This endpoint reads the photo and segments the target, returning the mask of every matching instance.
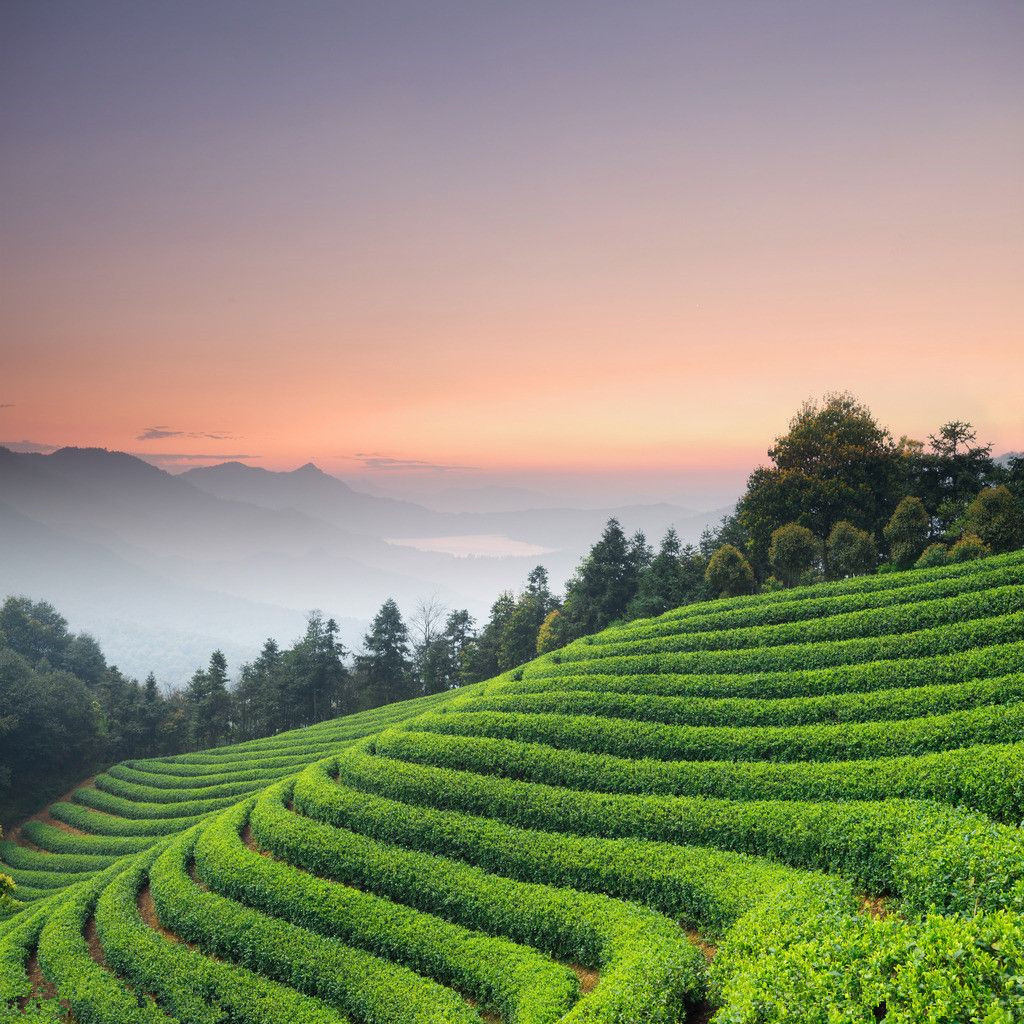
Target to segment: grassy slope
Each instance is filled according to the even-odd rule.
[[[38,967],[82,1021],[181,1021],[530,1022],[679,1022],[707,998],[723,1024],[776,1021],[1007,1022],[1024,1020],[1024,848],[1017,825],[1024,816],[1024,554],[691,606],[592,636],[487,683],[231,748],[115,766],[0,849],[0,870],[14,875],[24,907],[0,925],[0,1004],[26,996]]]

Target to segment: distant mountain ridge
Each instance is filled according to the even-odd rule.
[[[124,670],[137,675],[153,667],[178,684],[186,673],[181,658],[166,657],[167,637],[176,638],[194,663],[193,650],[217,644],[253,655],[267,634],[289,642],[301,626],[303,613],[315,607],[343,621],[343,640],[356,647],[369,619],[387,596],[409,613],[420,599],[432,596],[481,618],[501,591],[520,587],[530,569],[541,560],[559,587],[613,514],[629,532],[642,528],[654,542],[672,524],[690,541],[722,513],[697,513],[667,504],[605,509],[542,508],[511,512],[440,512],[410,502],[361,492],[310,463],[285,473],[229,462],[173,475],[130,454],[95,448],[63,447],[50,454],[15,452],[0,446],[0,500],[6,507],[0,522],[0,598],[14,591],[52,602],[69,615],[73,629],[92,631]],[[508,551],[545,549],[551,554],[465,557],[409,546],[410,539],[493,537],[515,540]],[[147,646],[146,633],[164,638]]]

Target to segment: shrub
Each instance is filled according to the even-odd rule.
[[[731,597],[755,593],[756,583],[752,567],[744,555],[734,545],[724,544],[716,550],[709,561],[705,573],[705,580],[714,592],[724,597]]]
[[[915,496],[908,496],[901,501],[883,530],[884,537],[889,546],[891,560],[899,567],[906,568],[912,565],[920,555],[926,545],[930,526],[930,521],[921,499]]]
[[[949,557],[952,562],[960,563],[983,558],[990,553],[989,549],[979,537],[973,534],[965,534],[950,548]]]
[[[290,812],[283,805],[293,797],[293,783],[286,783],[265,792],[256,803],[251,820],[253,833],[263,846],[293,864],[348,885],[370,890],[424,912],[442,914],[450,921],[534,946],[555,957],[601,969],[601,984],[575,1006],[566,1019],[567,1024],[602,1024],[631,1019],[673,1024],[682,1017],[684,1004],[703,991],[704,959],[697,949],[687,941],[674,922],[645,907],[597,894],[519,880],[486,871],[477,866],[420,850],[406,849]]]
[[[202,879],[218,891],[264,912],[370,950],[473,997],[483,1006],[499,1010],[503,1019],[543,1024],[559,1020],[579,997],[579,986],[574,974],[534,949],[457,925],[358,889],[317,878],[247,848],[239,834],[248,821],[252,804],[248,802],[220,816],[203,829],[196,846],[196,864]]]
[[[822,545],[818,538],[808,529],[796,523],[790,523],[772,531],[769,552],[769,560],[775,575],[785,586],[793,586],[801,582],[807,582],[810,574],[819,567],[822,557]]]
[[[826,559],[830,575],[834,578],[841,578],[858,576],[871,572],[877,564],[878,556],[877,546],[873,537],[866,531],[858,528],[848,521],[844,520],[835,524],[826,540]]]
[[[963,519],[964,533],[976,535],[993,553],[1008,552],[1024,546],[1024,507],[1007,487],[1001,485],[982,489],[969,505]]]
[[[949,562],[949,551],[948,546],[940,542],[936,542],[928,545],[915,563],[915,568],[922,569],[945,565]]]
[[[162,923],[216,957],[240,960],[264,976],[308,995],[318,997],[360,1020],[413,1024],[473,1024],[475,1013],[451,990],[363,951],[258,912],[199,887],[187,872],[197,835],[194,829],[171,841],[150,870],[151,893]]]

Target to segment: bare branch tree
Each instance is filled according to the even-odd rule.
[[[443,631],[443,626],[448,610],[436,593],[429,597],[418,601],[415,611],[410,621],[414,644],[418,651],[424,651]]]

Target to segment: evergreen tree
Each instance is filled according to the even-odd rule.
[[[285,668],[285,695],[290,720],[287,727],[293,728],[313,724],[338,715],[348,714],[355,710],[353,696],[348,686],[349,675],[344,663],[345,651],[338,639],[338,626],[334,619],[324,619],[319,610],[308,614],[306,635],[284,656]]]
[[[629,603],[636,595],[641,575],[650,563],[651,553],[641,533],[628,540],[618,521],[614,518],[609,520],[601,537],[581,563],[568,583],[558,630],[560,639],[563,643],[597,631],[626,616]]]
[[[636,594],[628,606],[628,616],[632,618],[656,616],[694,599],[695,583],[698,592],[702,589],[703,579],[694,579],[693,562],[696,553],[692,547],[684,549],[674,528],[669,528],[662,541],[658,553],[640,575]],[[699,577],[703,574],[702,566],[698,571]]]
[[[527,579],[525,588],[504,625],[498,644],[496,668],[500,673],[529,661],[536,656],[539,631],[547,616],[556,608],[558,603],[551,592],[547,570],[541,565],[532,570]]]
[[[411,657],[408,630],[395,601],[389,598],[382,605],[364,639],[364,652],[358,660],[360,680],[368,706],[374,707],[415,696],[416,686]]]
[[[165,712],[163,699],[158,689],[157,682],[154,674],[150,672],[145,679],[143,691],[143,722],[145,743],[147,756],[153,756],[161,752],[161,725]]]
[[[229,732],[231,701],[227,686],[227,664],[223,653],[218,650],[213,652],[207,670],[196,670],[186,689],[186,700],[189,718],[189,736],[194,749],[217,746],[226,740]]]
[[[235,704],[240,739],[251,739],[274,734],[287,728],[290,715],[286,693],[282,653],[276,641],[268,638],[254,662],[243,664],[235,692]]]
[[[534,601],[542,619],[552,610],[558,606],[558,601],[551,592],[548,570],[543,566],[539,564],[528,574],[524,595]]]
[[[432,640],[424,652],[420,672],[421,689],[424,694],[440,693],[461,685],[466,652],[473,640],[473,619],[465,609],[450,612],[445,622],[443,632]]]
[[[478,635],[467,647],[464,659],[464,681],[470,683],[488,679],[499,674],[500,652],[504,634],[515,612],[517,602],[511,592],[505,591],[499,595],[490,610],[490,617]]]

